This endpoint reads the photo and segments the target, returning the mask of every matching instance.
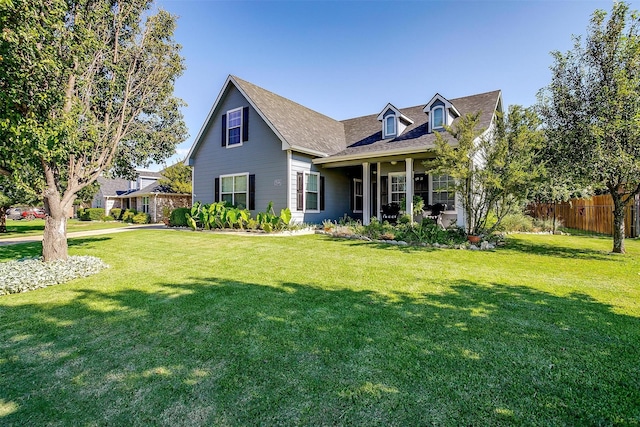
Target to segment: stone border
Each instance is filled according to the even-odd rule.
[[[411,244],[405,241],[387,240],[372,239],[366,236],[355,234],[350,235],[342,233],[330,232],[322,230],[318,230],[314,233],[330,236],[334,238],[340,238],[350,240],[357,240],[381,244],[385,244],[399,246],[422,247],[429,248],[448,249],[471,250],[494,250],[501,245],[496,245],[487,241],[482,241],[479,246],[473,244],[465,243],[454,245],[450,245],[435,243],[431,244],[427,243],[415,243]]]

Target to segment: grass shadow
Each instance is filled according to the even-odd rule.
[[[456,281],[438,294],[389,293],[343,288],[328,289],[312,284],[286,282],[273,285],[227,280],[212,274],[182,283],[160,283],[150,292],[130,288],[110,292],[95,288],[78,290],[65,304],[17,304],[0,307],[0,390],[0,424],[18,425],[28,419],[33,423],[87,424],[296,425],[477,425],[522,424],[569,425],[632,424],[640,419],[640,372],[637,367],[640,337],[640,318],[613,313],[612,308],[580,293],[562,297],[517,286]]]
[[[621,261],[616,254],[607,251],[601,250],[590,249],[583,246],[578,248],[569,246],[563,246],[557,240],[552,243],[535,242],[512,238],[508,238],[505,249],[515,251],[536,255],[556,257],[578,259],[605,261]],[[583,236],[575,236],[579,239]],[[584,236],[585,239],[592,237]]]

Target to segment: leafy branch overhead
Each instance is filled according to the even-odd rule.
[[[186,139],[186,129],[180,109],[184,102],[173,96],[174,82],[185,68],[179,45],[173,40],[176,18],[163,10],[150,15],[151,0],[108,1],[70,0],[46,0],[39,2],[0,2],[0,23],[3,29],[0,39],[0,170],[16,181],[25,182],[42,196],[48,215],[43,248],[44,259],[66,258],[66,234],[55,230],[64,230],[64,217],[80,190],[91,184],[105,170],[127,178],[137,166],[147,165],[150,160],[160,162],[174,153],[176,144]],[[26,178],[21,172],[29,167],[39,172]]]

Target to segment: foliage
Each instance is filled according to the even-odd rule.
[[[506,215],[523,207],[528,198],[533,181],[542,175],[542,170],[537,161],[537,152],[541,148],[543,136],[539,129],[540,122],[534,110],[515,105],[509,107],[508,115],[497,114],[495,128],[484,130],[479,128],[480,113],[470,114],[463,117],[452,127],[445,128],[450,138],[443,137],[440,133],[436,134],[435,159],[424,162],[427,171],[451,176],[455,180],[454,189],[458,195],[466,215],[466,233],[476,235],[492,232]],[[487,223],[492,214],[496,220],[492,226]],[[458,143],[454,147],[451,143],[451,138]]]
[[[177,162],[177,163],[164,169],[162,172],[162,177],[158,181],[158,185],[166,186],[169,192],[183,194],[192,194],[192,171],[191,167],[187,166],[182,162]]]
[[[78,191],[76,195],[76,199],[74,204],[79,204],[83,206],[90,206],[93,200],[93,199],[100,189],[100,185],[96,180]]]
[[[223,229],[225,228],[242,230],[246,228],[255,229],[260,229],[268,233],[275,231],[280,231],[289,228],[291,225],[292,214],[288,208],[281,209],[279,216],[275,214],[272,202],[269,202],[266,212],[260,212],[255,219],[251,218],[250,210],[242,209],[228,205],[224,202],[220,202],[209,204],[203,204],[200,202],[195,202],[189,213],[185,214],[187,224],[194,230],[201,228],[208,230],[213,229]]]
[[[126,209],[121,215],[121,219],[123,222],[132,223],[134,218],[138,213],[139,212],[135,209]]]
[[[105,210],[102,208],[87,208],[82,210],[82,214],[78,218],[84,221],[98,221],[102,220],[105,215]]]
[[[183,227],[188,226],[187,216],[185,215],[190,214],[191,208],[177,208],[170,212],[169,225],[173,227]]]
[[[123,211],[121,208],[112,208],[109,213],[111,217],[112,217],[116,219],[120,219],[121,215]]]
[[[414,215],[418,215],[422,214],[425,205],[424,201],[421,196],[417,195],[413,195],[413,213]],[[404,196],[401,200],[400,206],[401,210],[406,212],[406,199]]]
[[[107,0],[48,0],[44,2],[0,1],[0,56],[2,63],[0,70],[0,154],[0,173],[9,174],[15,183],[25,183],[36,194],[41,194],[49,217],[42,246],[45,260],[65,259],[67,255],[65,228],[66,214],[82,189],[92,184],[102,172],[110,170],[116,175],[129,176],[137,165],[145,165],[151,160],[160,162],[174,153],[176,144],[186,138],[186,129],[179,109],[183,103],[173,96],[174,82],[184,69],[183,59],[179,55],[180,46],[173,39],[176,18],[164,11],[151,12],[152,0],[113,1]]]
[[[50,263],[44,263],[38,258],[0,263],[0,295],[24,292],[67,282],[76,278],[89,276],[97,273],[108,266],[98,258],[91,256],[73,256],[64,261],[58,261]]]
[[[132,223],[137,224],[146,224],[150,223],[150,215],[146,213],[142,212],[137,212],[131,219]]]
[[[624,209],[640,191],[640,83],[640,46],[639,21],[637,12],[631,12],[627,3],[615,1],[608,21],[606,11],[596,10],[592,16],[586,38],[575,37],[573,49],[565,53],[552,52],[554,63],[551,67],[552,75],[551,83],[539,92],[539,108],[544,120],[548,138],[549,164],[568,181],[582,183],[586,186],[605,187],[614,200],[614,219],[613,252],[624,253]]]
[[[114,217],[110,216],[111,215],[106,215],[101,218],[101,220],[106,222],[107,221],[114,221]]]

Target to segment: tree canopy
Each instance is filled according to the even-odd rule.
[[[192,194],[192,172],[190,167],[185,165],[182,161],[177,163],[164,169],[162,172],[163,178],[159,179],[158,183],[161,185],[166,186],[170,192],[182,194]]]
[[[640,38],[638,32],[639,17],[636,12],[631,12],[627,3],[615,2],[608,20],[606,11],[598,10],[593,13],[586,38],[575,37],[573,49],[565,53],[553,52],[552,79],[550,85],[539,92],[539,107],[547,133],[549,158],[549,166],[560,172],[566,181],[607,189],[614,201],[613,252],[624,252],[624,209],[640,191]]]
[[[151,0],[37,0],[9,1],[0,4],[0,94],[0,171],[16,182],[23,182],[42,195],[47,213],[43,246],[44,260],[67,258],[66,216],[79,191],[93,183],[103,171],[130,178],[136,166],[145,166],[151,160],[159,163],[174,153],[176,145],[187,137],[180,109],[184,102],[173,96],[174,82],[184,69],[179,45],[172,39],[177,19],[164,11],[151,14]],[[24,170],[32,170],[38,172],[25,177]]]

